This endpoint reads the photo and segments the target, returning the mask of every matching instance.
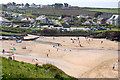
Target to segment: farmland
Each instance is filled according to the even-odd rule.
[[[92,9],[84,9],[82,10],[90,11],[94,11],[101,12],[114,13],[118,13],[118,9],[117,8],[113,8],[109,9],[111,8],[106,9],[102,8],[104,9],[91,8]]]

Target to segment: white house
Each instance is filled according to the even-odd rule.
[[[45,15],[42,15],[38,17],[37,16],[36,21],[40,22],[41,21],[43,23],[48,23],[48,20]]]
[[[10,22],[10,21],[0,16],[0,23],[3,23]]]
[[[87,18],[89,16],[87,15],[81,15],[77,16],[77,18]]]
[[[16,6],[12,5],[10,5],[6,8],[9,10],[16,10]]]
[[[114,15],[110,18],[107,20],[107,23],[112,25],[119,26],[120,26],[120,16],[115,14],[116,15]]]
[[[28,17],[25,18],[20,21],[28,21],[32,22],[36,21],[32,18]]]
[[[14,15],[13,20],[21,20],[25,18],[25,16],[21,14],[17,15]]]

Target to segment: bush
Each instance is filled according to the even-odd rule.
[[[24,21],[16,20],[11,21],[14,23],[18,23],[16,24],[21,23],[30,23],[30,21]]]
[[[41,31],[41,33],[46,34],[56,34],[58,31],[55,29],[45,29]]]

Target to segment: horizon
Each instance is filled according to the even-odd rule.
[[[46,0],[42,1],[38,0],[33,0],[35,1],[32,0],[28,2],[27,0],[23,0],[25,1],[21,0],[17,1],[19,0],[7,0],[3,1],[3,0],[0,2],[0,4],[6,4],[10,2],[14,2],[18,4],[25,3],[23,4],[27,3],[31,4],[34,3],[38,5],[49,5],[57,3],[67,3],[72,6],[86,7],[97,8],[118,8],[119,5],[118,4],[120,1],[118,0],[113,0],[115,1],[111,0],[107,1],[109,0],[106,1],[102,0],[95,1],[95,0],[84,1],[86,0],[79,0],[75,1],[71,0],[63,1],[64,0],[59,1],[55,0],[54,1]]]

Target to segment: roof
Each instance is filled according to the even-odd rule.
[[[118,19],[119,15],[114,15],[109,19],[114,19],[114,20]]]
[[[103,15],[99,15],[98,18],[103,18],[107,19],[111,17],[112,17],[113,14],[101,14]]]
[[[71,20],[71,17],[66,17],[61,20],[65,21]]]
[[[106,20],[104,18],[99,18],[98,21]]]
[[[27,18],[22,19],[22,21],[34,21],[34,19],[29,17]]]
[[[38,17],[37,16],[36,20],[41,20],[46,19],[46,16],[44,15],[42,15]]]
[[[0,16],[0,22],[10,22],[10,21]]]

